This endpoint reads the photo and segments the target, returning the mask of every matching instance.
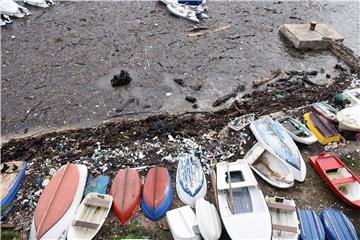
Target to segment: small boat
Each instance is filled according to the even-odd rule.
[[[205,175],[200,161],[197,157],[192,154],[182,153],[177,157],[178,161],[178,165],[176,177],[176,187],[177,193],[181,201],[193,208],[195,207],[196,200],[200,198],[205,197],[207,190],[207,185]]]
[[[72,224],[69,228],[67,236],[67,240],[88,240],[93,239],[105,221],[110,211],[113,200],[113,197],[109,195],[94,193],[89,193],[84,199],[77,210]]]
[[[166,212],[167,222],[174,240],[202,240],[198,226],[196,221],[196,217],[192,209],[188,206],[184,206],[176,209],[171,210]]]
[[[336,116],[337,110],[330,105],[326,102],[319,102],[311,105],[312,109],[323,117],[327,120],[331,122],[336,122]]]
[[[176,16],[187,20],[194,23],[199,23],[199,20],[196,15],[196,12],[186,5],[182,5],[177,3],[170,3],[168,4],[167,5],[167,9],[168,9],[170,13]]]
[[[216,240],[220,238],[222,231],[222,227],[220,218],[218,213],[217,210],[214,205],[210,203],[203,198],[201,198],[196,201],[196,216],[199,229],[202,236],[204,240]]]
[[[317,138],[321,144],[325,145],[331,142],[336,142],[340,141],[340,135],[336,128],[324,118],[320,115],[316,113],[310,112],[304,114],[304,120],[305,120],[308,127]]]
[[[10,17],[4,14],[0,14],[0,27],[5,26],[8,24],[12,23],[13,22],[10,18]]]
[[[355,105],[357,106],[348,107],[342,110],[337,113],[336,117],[339,123],[339,130],[344,130],[351,131],[360,132],[360,105]]]
[[[0,195],[0,204],[1,212],[0,219],[2,219],[10,210],[16,199],[16,196],[19,189],[27,168],[27,163],[23,161],[11,161],[13,162],[8,162],[0,164],[0,183],[1,181],[0,190],[1,188]]]
[[[227,232],[231,239],[270,239],[272,234],[271,217],[263,195],[253,174],[247,162],[243,160],[239,160],[235,162],[222,162],[217,164],[217,185],[219,209],[221,217]]]
[[[354,89],[348,90],[344,92],[343,91],[343,95],[350,101],[350,106],[360,105],[360,88],[356,88]]]
[[[316,142],[317,142],[317,138],[313,135],[311,131],[298,121],[288,116],[276,120],[280,123],[281,123],[284,128],[287,132],[295,141],[305,144],[310,145]]]
[[[333,192],[340,198],[347,203],[355,208],[360,209],[360,180],[336,155],[332,154],[324,153],[319,154],[321,155],[312,156],[308,157],[311,164],[320,175]]]
[[[342,212],[338,210],[331,208],[327,208],[320,213],[320,218],[322,222],[323,226],[325,230],[326,238],[329,240],[358,240],[358,238],[356,230],[354,226],[346,215]]]
[[[273,240],[288,239],[288,240],[292,239],[297,240],[299,236],[299,223],[296,211],[296,205],[294,200],[290,198],[279,197],[275,196],[266,196],[265,198],[270,211],[272,222],[272,226],[273,230],[272,237]]]
[[[283,161],[287,163],[292,171],[294,179],[301,182],[305,180],[306,172],[306,166],[304,161],[300,153],[298,148],[293,140],[285,130],[279,122],[275,121],[271,118],[268,115],[255,121],[250,124],[250,128],[260,144],[267,150],[271,153],[275,155]]]
[[[289,166],[283,161],[275,155],[271,153],[263,147],[260,143],[256,143],[247,153],[244,158],[249,164],[253,171],[259,175],[263,179],[271,185],[280,188],[288,188],[293,186],[294,182],[294,178],[291,170]]]
[[[56,239],[65,240],[66,238],[68,229],[74,218],[76,211],[80,204],[83,194],[87,177],[87,168],[85,165],[68,163],[60,168],[47,185],[41,195],[38,201],[34,214],[30,231],[30,240],[37,239]]]
[[[235,131],[239,131],[241,130],[250,124],[255,119],[255,115],[253,114],[245,114],[247,115],[243,115],[239,117],[238,117],[229,123],[228,122],[228,127],[233,130]]]
[[[26,8],[19,5],[14,1],[12,0],[1,0],[0,3],[0,10],[1,14],[7,15],[9,16],[13,16],[18,18],[22,18],[26,16],[30,15],[30,11]]]
[[[172,185],[170,176],[167,168],[163,167],[157,167],[157,166],[150,169],[147,174],[144,185],[143,190],[143,195],[141,203],[141,207],[144,214],[147,218],[153,221],[157,221],[164,217],[167,211],[171,207],[172,201]]]
[[[119,220],[121,224],[126,224],[133,216],[138,209],[140,204],[141,196],[141,186],[142,188],[141,178],[139,174],[136,170],[129,168],[124,169],[120,169],[113,181],[110,190],[110,194],[113,198],[113,207],[115,215]]]
[[[100,175],[94,178],[92,177],[94,176],[89,175],[88,178],[84,193],[84,198],[89,192],[101,194],[106,194],[107,188],[108,188],[109,180],[110,180],[109,176]]]
[[[298,209],[297,211],[299,220],[300,222],[300,239],[303,240],[325,240],[325,233],[324,228],[320,219],[316,212],[312,210]]]
[[[47,7],[55,5],[55,3],[51,0],[24,0],[25,3],[30,5],[43,8],[47,8]]]

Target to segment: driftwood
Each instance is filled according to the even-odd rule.
[[[344,61],[351,69],[353,71],[360,75],[360,56],[356,56],[354,52],[350,48],[346,47],[343,43],[337,42],[332,42],[330,46],[330,49],[333,54]]]
[[[214,102],[212,106],[214,107],[218,107],[219,106],[227,101],[232,98],[235,98],[238,92],[241,92],[245,90],[245,86],[241,84],[239,85],[237,85],[239,86],[235,88],[232,92],[221,97]]]
[[[253,86],[256,87],[257,87],[272,80],[278,76],[280,75],[281,71],[282,70],[278,69],[276,70],[271,72],[271,74],[265,77],[259,79],[253,80]]]
[[[190,33],[187,35],[188,37],[201,36],[205,34],[213,33],[223,31],[228,29],[232,26],[231,25],[227,25],[225,26],[224,26],[208,30],[200,31],[194,33]]]

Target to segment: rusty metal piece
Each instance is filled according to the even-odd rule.
[[[311,22],[310,23],[310,31],[314,31],[316,26],[317,22],[313,21]]]

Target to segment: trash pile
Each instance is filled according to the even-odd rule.
[[[16,1],[10,0],[1,0],[0,3],[0,27],[2,27],[13,22],[10,18],[11,17],[22,18],[31,14],[31,13],[27,8],[20,5],[15,2]],[[51,0],[24,0],[24,3],[37,7],[44,8],[55,5],[55,3]]]

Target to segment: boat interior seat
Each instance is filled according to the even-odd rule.
[[[276,224],[272,224],[273,230],[283,231],[286,232],[297,233],[298,231],[297,227],[282,225]]]
[[[93,229],[94,230],[98,228],[99,226],[100,225],[95,223],[84,221],[78,220],[74,220],[73,225],[74,226],[90,229]]]
[[[86,202],[85,201],[85,205],[92,206],[96,207],[109,208],[110,204],[110,201],[104,199],[96,198],[88,198]]]
[[[269,208],[276,209],[284,210],[289,211],[296,211],[296,208],[293,206],[285,204],[279,203],[269,203],[267,204]]]
[[[355,182],[356,180],[356,178],[352,176],[350,177],[337,179],[331,180],[331,183],[334,185],[344,184],[346,183]]]
[[[323,171],[338,169],[343,167],[343,165],[337,161],[337,160],[332,157],[323,157],[325,158],[318,159],[317,163],[320,165],[321,169],[325,170]]]

